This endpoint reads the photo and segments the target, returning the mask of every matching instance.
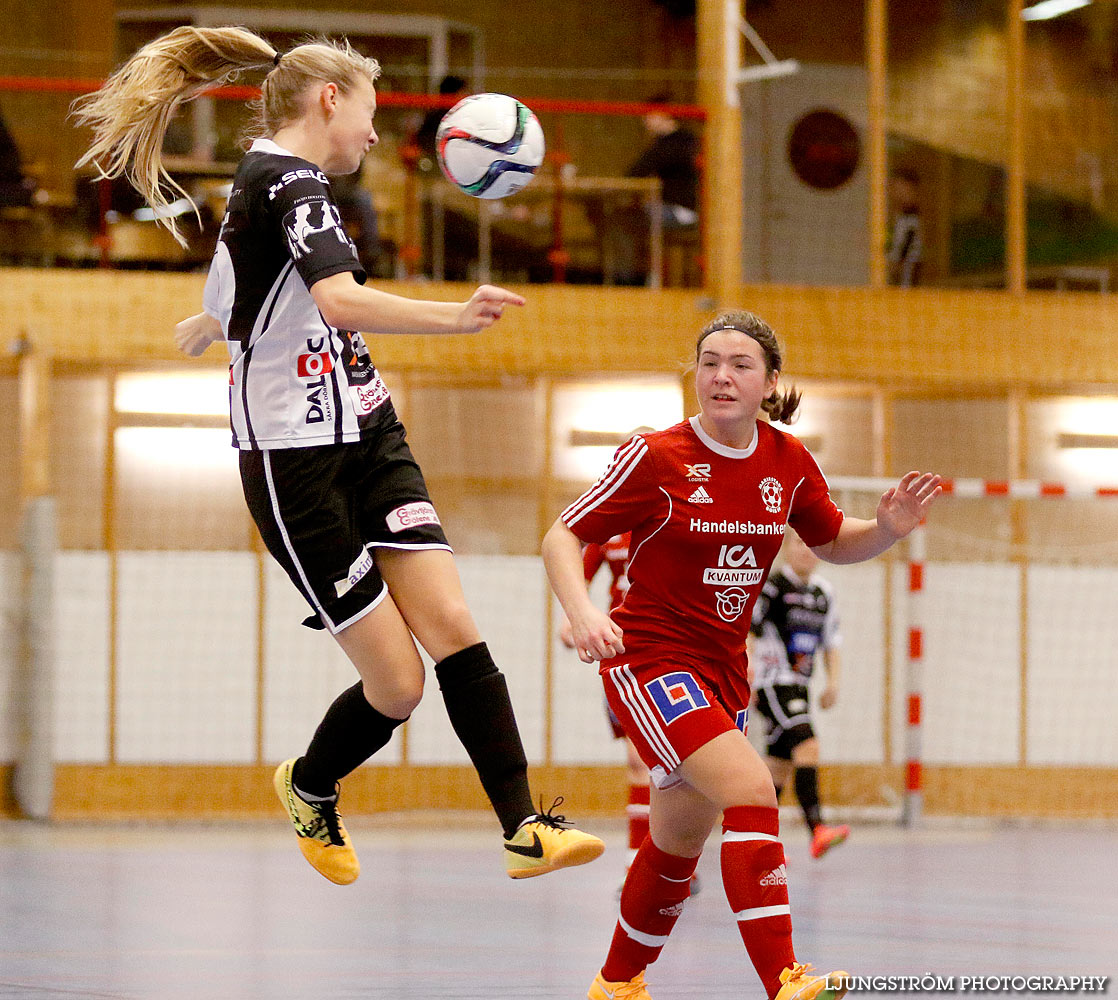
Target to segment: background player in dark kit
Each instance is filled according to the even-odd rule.
[[[811,854],[817,859],[849,837],[848,825],[827,826],[822,820],[818,789],[819,744],[812,725],[809,686],[818,653],[823,661],[827,684],[820,695],[820,708],[829,709],[837,702],[841,675],[839,618],[830,582],[813,572],[820,560],[793,531],[785,537],[783,564],[768,578],[754,607],[748,650],[751,687],[755,706],[766,724],[766,762],[773,777],[777,800],[790,778],[812,837]]]

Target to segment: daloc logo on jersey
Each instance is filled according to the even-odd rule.
[[[654,679],[644,685],[665,724],[669,724],[689,712],[708,707],[710,703],[692,675],[685,671],[677,671]]]
[[[298,378],[305,379],[303,387],[306,403],[304,422],[308,425],[322,423],[332,418],[333,413],[330,401],[330,393],[326,390],[327,380],[326,376],[332,371],[333,363],[329,351],[323,349],[329,347],[325,337],[312,337],[305,340],[307,353],[298,356],[297,365]]]
[[[333,361],[329,352],[311,353],[299,355],[297,361],[297,373],[299,378],[308,378],[330,373],[333,369]]]

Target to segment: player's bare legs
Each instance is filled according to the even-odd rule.
[[[497,669],[468,609],[452,554],[445,550],[398,550],[378,547],[374,552],[378,568],[410,632],[435,661],[435,671],[452,726],[471,759],[504,830],[507,869],[512,878],[531,877],[595,859],[605,848],[599,839],[561,825],[564,818],[534,810],[527,778],[527,763],[504,676]]]
[[[409,716],[421,699],[424,683],[424,668],[411,632],[391,596],[387,596],[373,610],[335,635],[335,639],[353,664],[361,678],[366,699],[372,706],[385,715],[404,720]]]

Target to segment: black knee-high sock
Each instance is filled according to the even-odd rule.
[[[807,767],[796,767],[794,776],[796,793],[806,821],[810,829],[814,831],[822,822],[818,792],[817,769],[814,765]]]
[[[435,670],[451,724],[474,765],[484,789],[499,819],[506,837],[511,836],[521,821],[534,812],[527,777],[527,762],[504,677],[494,663],[486,645],[483,641],[453,654],[435,665]]]
[[[387,717],[368,703],[360,681],[336,698],[320,723],[306,752],[295,764],[292,779],[298,789],[311,795],[327,797],[334,795],[336,783],[359,766],[388,742],[393,731],[406,720]]]

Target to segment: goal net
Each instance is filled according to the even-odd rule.
[[[833,764],[838,799],[856,803],[899,803],[905,816],[914,820],[923,810],[971,815],[1093,815],[1112,791],[1118,759],[1118,736],[1111,722],[1118,707],[1118,688],[1111,682],[1118,643],[1118,618],[1110,611],[1118,579],[1117,504],[1114,490],[1069,488],[1057,483],[956,480],[922,527],[886,559],[852,566],[821,566],[837,590],[844,634],[842,695],[836,708],[815,715],[825,763]],[[849,514],[871,516],[879,495],[892,481],[842,479],[831,482]]]

